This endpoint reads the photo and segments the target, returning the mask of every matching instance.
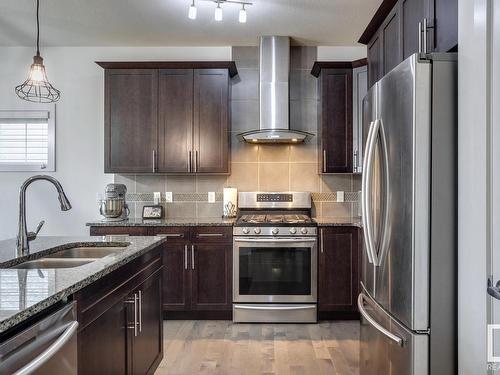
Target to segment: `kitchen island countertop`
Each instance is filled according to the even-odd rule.
[[[29,256],[16,257],[16,239],[0,240],[0,333],[4,332],[34,315],[55,304],[96,281],[134,259],[155,248],[167,239],[156,237],[103,236],[95,237],[39,237],[30,243],[31,252]],[[8,268],[19,264],[52,253],[65,249],[73,245],[85,247],[97,242],[102,246],[109,242],[126,246],[126,248],[78,267],[53,269],[20,269]]]

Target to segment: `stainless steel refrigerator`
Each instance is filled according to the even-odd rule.
[[[455,54],[415,55],[409,57],[388,73],[369,90],[363,102],[363,126],[365,149],[364,153],[362,187],[362,209],[364,244],[362,260],[361,287],[358,304],[361,315],[361,332],[360,375],[418,375],[422,374],[443,375],[456,373],[456,237],[457,123],[457,63]]]

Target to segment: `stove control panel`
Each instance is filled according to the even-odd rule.
[[[258,193],[257,196],[257,202],[293,202],[293,196],[292,194],[280,193]]]
[[[258,237],[298,237],[312,237],[317,235],[317,227],[313,226],[307,227],[280,227],[260,226],[252,227],[238,226],[234,226],[233,229],[233,236]]]

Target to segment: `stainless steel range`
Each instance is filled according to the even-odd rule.
[[[238,195],[239,215],[233,229],[233,322],[317,322],[317,228],[311,217],[311,195],[307,192],[243,192]]]

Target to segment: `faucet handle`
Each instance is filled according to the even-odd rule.
[[[37,236],[39,232],[43,226],[45,222],[43,219],[37,226],[35,232],[28,232],[28,241],[32,241],[32,240],[36,239]]]

